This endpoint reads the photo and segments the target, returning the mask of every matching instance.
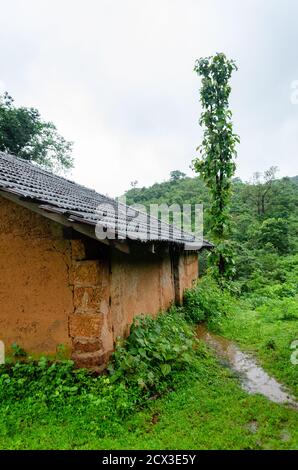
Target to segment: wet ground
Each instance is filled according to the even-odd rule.
[[[204,324],[197,327],[197,337],[202,340],[215,351],[219,358],[227,364],[232,370],[236,372],[240,379],[242,385],[245,390],[252,394],[262,394],[273,402],[278,403],[291,405],[293,407],[298,408],[298,404],[295,400],[285,389],[281,384],[271,377],[257,364],[255,359],[249,353],[244,353],[232,342],[222,337],[209,332]]]

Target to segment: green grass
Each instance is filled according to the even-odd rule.
[[[237,342],[243,350],[249,351],[253,352],[264,368],[283,383],[286,384],[296,397],[298,396],[298,365],[291,364],[291,355],[293,351],[291,348],[291,344],[294,340],[298,340],[298,320],[291,316],[289,320],[282,319],[284,311],[280,308],[280,314],[277,316],[274,309],[274,301],[272,305],[264,306],[255,311],[249,310],[245,304],[239,306],[238,311],[221,319],[220,328],[220,333],[224,336]],[[295,306],[298,314],[298,308],[297,301],[293,300],[292,302]],[[288,318],[285,314],[284,318]]]
[[[238,379],[230,369],[219,363],[212,353],[202,343],[198,344],[194,339],[193,327],[186,322],[181,310],[173,309],[165,315],[160,315],[154,320],[149,318],[136,320],[127,341],[120,342],[110,368],[112,375],[95,378],[83,370],[75,370],[70,362],[49,363],[44,357],[38,363],[30,361],[2,367],[0,375],[0,449],[236,449],[298,449],[298,411],[283,405],[275,404],[260,395],[250,395],[242,389]],[[298,338],[298,330],[295,299],[270,300],[257,306],[256,311],[250,311],[248,300],[237,302],[225,296],[225,311],[219,311],[221,297],[205,293],[199,304],[193,295],[189,300],[189,309],[197,309],[193,312],[196,316],[204,306],[210,307],[210,327],[219,329],[223,335],[239,343],[242,349],[254,352],[260,363],[274,376],[289,387],[297,396],[298,366],[291,363],[291,343]]]
[[[2,403],[0,407],[0,449],[7,449],[298,449],[298,415],[297,411],[272,403],[260,396],[249,395],[240,388],[237,380],[229,369],[222,367],[209,353],[198,360],[194,371],[184,374],[178,374],[175,380],[175,390],[161,398],[150,401],[146,409],[133,413],[131,417],[121,420],[112,419],[99,413],[96,403],[85,408],[75,406],[75,401],[66,402],[64,407],[50,410],[44,403],[33,402],[28,398],[10,404]]]

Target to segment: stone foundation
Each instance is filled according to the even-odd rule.
[[[109,355],[113,349],[113,338],[112,329],[109,323],[109,313],[110,281],[109,266],[107,260],[85,260],[85,247],[83,242],[79,240],[72,240],[72,262],[70,274],[70,278],[73,285],[73,293],[74,313],[69,316],[69,332],[72,342],[72,358],[78,367],[85,367],[99,369],[103,368]]]

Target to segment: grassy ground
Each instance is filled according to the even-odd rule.
[[[2,375],[0,393],[0,449],[226,449],[298,449],[298,411],[285,406],[272,403],[262,396],[250,395],[241,389],[239,382],[231,370],[221,364],[204,346],[195,345],[192,329],[177,310],[155,320],[146,319],[142,324],[133,328],[126,349],[119,349],[116,370],[122,372],[122,382],[118,384],[108,377],[91,378],[82,371],[74,371],[66,364],[53,364],[50,368],[43,359],[38,366],[31,364],[16,364],[13,376]],[[231,302],[231,313],[217,316],[210,324],[225,336],[237,342],[243,350],[253,351],[260,362],[269,372],[283,383],[297,396],[298,388],[298,366],[291,362],[291,343],[298,338],[298,328],[295,299],[286,299],[257,307],[256,312],[248,309],[249,301]],[[150,383],[150,376],[158,373],[152,383],[173,387],[164,396],[151,400],[140,410],[135,409],[140,392],[139,383]],[[132,365],[137,360],[139,365],[133,375],[129,376]],[[178,355],[182,366],[175,369],[178,363]],[[215,296],[210,294],[213,306]]]
[[[7,406],[4,402],[0,406],[0,449],[7,449],[230,449],[298,449],[298,415],[297,411],[271,403],[263,397],[249,395],[240,388],[237,380],[229,370],[220,366],[214,358],[208,354],[203,358],[199,359],[196,371],[179,377],[174,391],[163,397],[151,402],[147,409],[135,413],[123,422],[110,422],[107,415],[105,425],[96,417],[96,407],[77,409],[73,404],[55,411],[50,411],[36,404],[36,410],[28,398]],[[231,336],[236,326],[236,320],[224,326]]]
[[[244,305],[234,314],[228,316],[221,321],[220,333],[224,336],[237,342],[243,350],[249,351],[253,352],[265,369],[271,373],[291,390],[296,397],[298,397],[298,365],[291,362],[291,356],[294,351],[291,347],[292,342],[298,339],[298,321],[294,318],[287,320],[274,317],[274,313],[269,309],[260,312],[248,310]]]

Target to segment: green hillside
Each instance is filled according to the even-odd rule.
[[[298,176],[265,181],[261,178],[253,183],[245,183],[238,178],[234,179],[231,211],[232,215],[232,229],[230,237],[233,242],[236,255],[236,279],[239,283],[241,290],[250,290],[252,284],[258,279],[258,286],[265,285],[269,276],[271,281],[278,280],[278,276],[282,276],[278,267],[284,259],[297,253],[298,217]],[[141,188],[135,187],[129,190],[125,194],[128,204],[142,204],[148,207],[152,203],[181,204],[191,203],[189,204],[204,203],[204,236],[210,240],[208,211],[209,203],[209,197],[207,188],[199,177],[189,178],[180,172],[176,171],[171,173],[170,180]]]

